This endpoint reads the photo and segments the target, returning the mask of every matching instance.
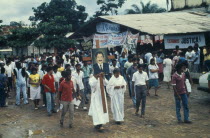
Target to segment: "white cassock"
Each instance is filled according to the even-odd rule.
[[[91,101],[88,115],[92,116],[93,120],[93,124],[95,125],[106,124],[108,122],[109,122],[108,108],[107,103],[106,95],[105,91],[104,91],[106,107],[107,109],[107,113],[104,113],[103,109],[102,100],[100,85],[100,81],[99,79],[97,80],[94,76],[89,79],[89,83],[91,88]],[[109,82],[105,79],[104,82],[104,87]]]
[[[111,99],[111,108],[113,115],[114,120],[117,121],[124,121],[124,94],[126,90],[126,83],[124,79],[121,75],[117,78],[113,75],[109,81],[107,87],[108,94],[110,95]],[[124,86],[124,88],[116,89],[113,88],[116,86]]]

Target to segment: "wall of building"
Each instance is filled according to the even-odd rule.
[[[174,9],[180,9],[186,7],[184,6],[193,7],[200,6],[203,2],[207,2],[205,3],[210,4],[210,0],[171,0],[172,2],[172,6],[173,4]]]
[[[29,46],[25,48],[20,48],[16,49],[18,48],[13,48],[13,51],[10,53],[16,56],[20,56],[25,55],[25,56],[38,55],[48,52],[49,53],[55,53],[55,49],[53,48],[48,49],[44,48],[40,48],[40,51],[38,47],[33,46]]]

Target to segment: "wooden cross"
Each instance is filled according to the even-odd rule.
[[[100,79],[100,86],[101,92],[102,104],[104,113],[107,113],[107,109],[105,99],[104,85],[103,79],[103,75],[100,74],[99,81]],[[99,40],[96,40],[96,48],[100,48],[99,44]]]
[[[100,75],[100,84],[101,94],[103,109],[104,113],[107,113],[107,109],[105,99],[104,85],[103,80],[103,75]]]

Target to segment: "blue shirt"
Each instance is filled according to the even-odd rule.
[[[156,58],[156,62],[159,63],[163,63],[163,59],[161,57],[157,57],[159,58]]]
[[[128,59],[126,58],[122,58],[121,56],[120,61],[120,65],[123,69],[124,67],[125,62],[126,63]]]
[[[139,70],[136,68],[135,69],[133,65],[127,69],[127,73],[130,77],[131,81],[132,80],[133,74],[137,71]]]
[[[184,63],[186,61],[185,57],[180,57],[178,63],[179,64]]]
[[[84,65],[82,69],[84,73],[84,78],[85,78],[89,77],[92,72],[92,67],[89,65],[85,66]]]

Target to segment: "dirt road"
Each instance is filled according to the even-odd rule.
[[[173,94],[172,89],[168,90],[164,84],[163,84],[159,91],[159,97],[154,97],[154,90],[151,90],[151,96],[147,98],[146,110],[146,114],[144,119],[134,115],[135,110],[132,105],[132,102],[127,93],[125,93],[125,122],[121,125],[116,125],[113,120],[111,112],[109,108],[110,119],[110,123],[106,124],[104,133],[98,133],[93,129],[92,120],[87,111],[77,110],[75,111],[74,126],[71,130],[68,127],[68,121],[65,121],[64,128],[60,128],[59,123],[60,113],[54,114],[50,117],[47,116],[46,108],[42,108],[38,110],[35,110],[31,101],[29,105],[23,105],[19,107],[14,106],[15,98],[9,99],[9,107],[5,108],[0,108],[0,137],[7,138],[18,138],[29,137],[29,130],[35,131],[35,134],[30,136],[35,138],[44,137],[52,138],[69,137],[128,137],[133,138],[137,137],[146,138],[171,138],[176,137],[205,138],[210,137],[210,93],[203,92],[196,89],[196,84],[193,88],[193,92],[190,97],[189,101],[190,113],[190,117],[194,124],[178,124],[176,119],[175,112],[175,107]],[[110,101],[108,98],[108,104]],[[66,117],[67,119],[68,113]]]

